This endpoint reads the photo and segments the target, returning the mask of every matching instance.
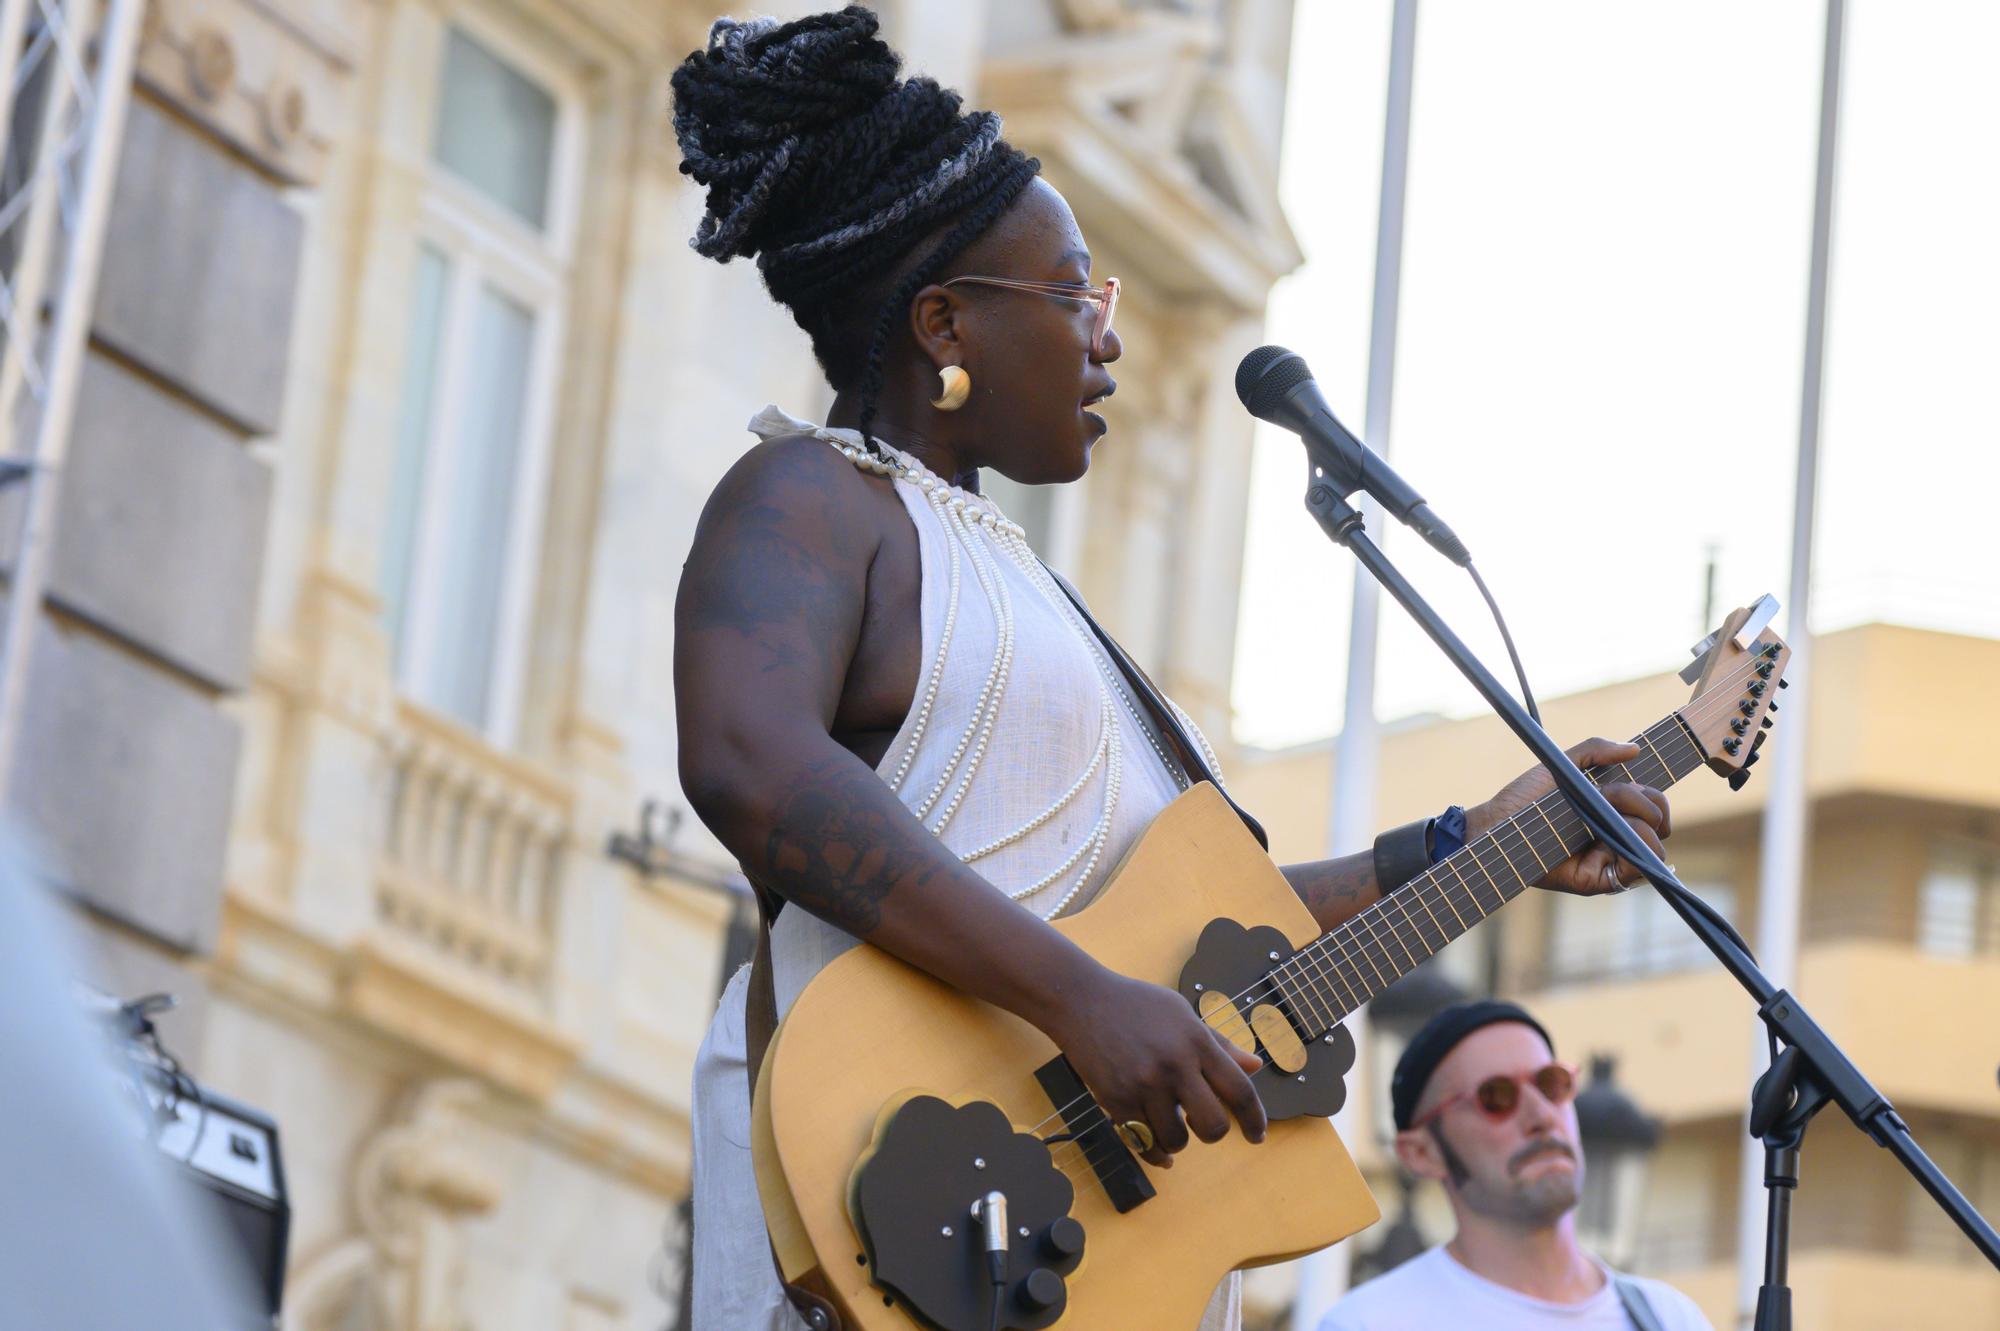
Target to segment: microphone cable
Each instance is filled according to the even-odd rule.
[[[1490,609],[1516,674],[1525,708],[1538,727],[1542,721],[1521,661],[1497,601],[1473,564],[1468,561],[1464,566]],[[1652,882],[1655,889],[1675,898],[1706,919],[1754,961],[1754,952],[1727,918],[1699,895],[1679,884]]]

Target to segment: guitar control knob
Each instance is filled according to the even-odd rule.
[[[1028,1275],[1017,1288],[1017,1300],[1027,1310],[1038,1313],[1061,1307],[1066,1301],[1066,1286],[1061,1276],[1046,1268],[1037,1268]]]
[[[1074,1217],[1062,1216],[1053,1221],[1043,1232],[1040,1245],[1044,1255],[1053,1260],[1061,1261],[1081,1257],[1085,1244],[1085,1229]]]

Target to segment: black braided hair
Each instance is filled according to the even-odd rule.
[[[705,49],[690,54],[673,75],[675,132],[682,152],[680,170],[708,188],[707,208],[690,245],[717,261],[755,256],[768,290],[807,332],[827,380],[837,391],[858,391],[864,439],[875,417],[889,341],[911,298],[996,220],[1039,170],[1039,164],[998,137],[1000,119],[991,112],[962,113],[960,95],[921,75],[898,81],[899,58],[878,36],[878,16],[861,5],[781,24],[774,20],[716,20]]]

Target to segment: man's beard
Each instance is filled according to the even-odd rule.
[[[1580,1199],[1583,1162],[1569,1145],[1556,1137],[1541,1137],[1517,1150],[1507,1162],[1505,1183],[1477,1177],[1433,1122],[1433,1136],[1443,1156],[1455,1191],[1471,1211],[1489,1218],[1528,1228],[1546,1228],[1576,1207]],[[1577,1167],[1570,1171],[1547,1171],[1524,1181],[1517,1176],[1523,1167],[1551,1152],[1571,1159]]]

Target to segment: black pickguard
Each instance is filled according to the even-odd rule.
[[[1204,994],[1218,992],[1231,996],[1233,1004],[1247,1025],[1253,1008],[1266,1003],[1278,1007],[1299,1036],[1307,1052],[1305,1067],[1292,1074],[1270,1062],[1268,1051],[1259,1048],[1267,1063],[1251,1080],[1272,1121],[1307,1116],[1331,1116],[1343,1106],[1346,1096],[1344,1078],[1355,1062],[1355,1042],[1342,1024],[1328,1027],[1307,1013],[1295,1012],[1270,977],[1273,971],[1292,957],[1294,950],[1281,931],[1268,925],[1248,928],[1228,918],[1217,918],[1204,927],[1194,953],[1183,968],[1177,989],[1198,1010]]]

